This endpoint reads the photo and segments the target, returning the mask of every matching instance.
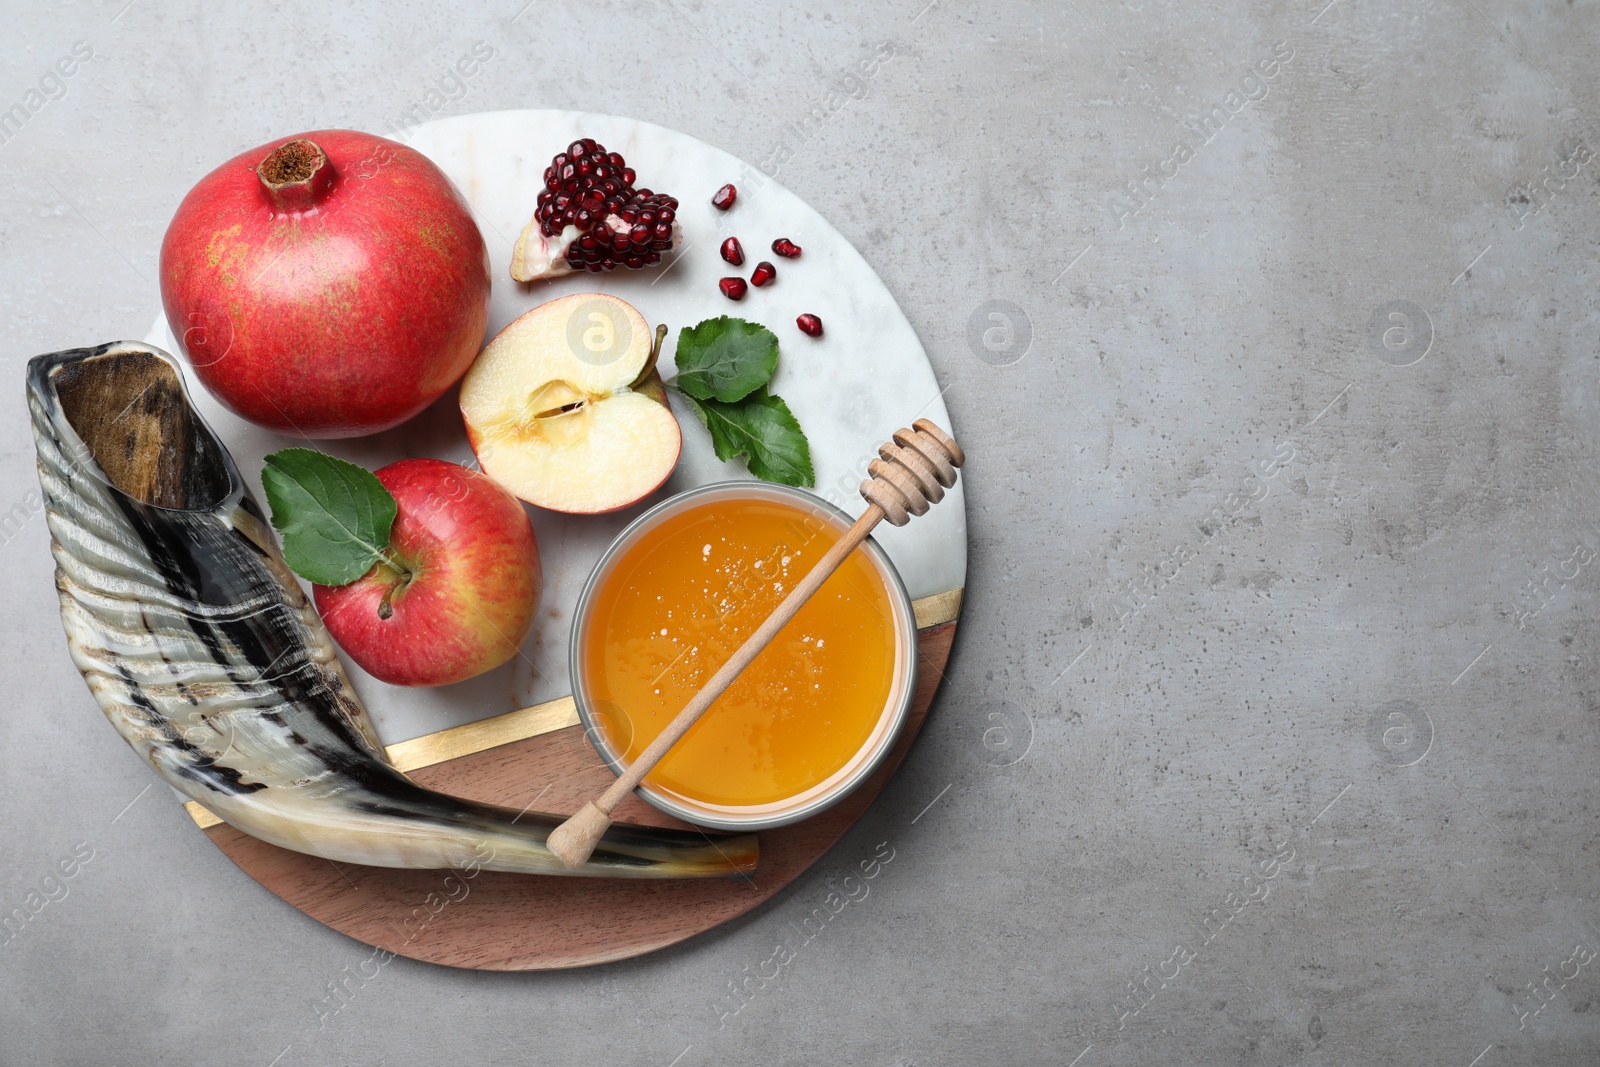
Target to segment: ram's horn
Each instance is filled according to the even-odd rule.
[[[36,357],[27,368],[27,389],[65,629],[73,659],[113,727],[166,781],[245,833],[285,848],[344,862],[406,868],[476,867],[507,872],[635,877],[733,876],[754,869],[758,853],[753,835],[712,840],[696,833],[622,827],[607,835],[589,865],[571,873],[546,849],[546,835],[561,819],[449,797],[418,786],[389,764],[370,721],[345,677],[328,634],[281,557],[276,540],[229,454],[191,406],[173,358],[146,345],[126,342]]]

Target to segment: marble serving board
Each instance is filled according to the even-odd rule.
[[[670,370],[679,329],[721,314],[734,314],[767,325],[780,338],[781,356],[772,390],[787,400],[810,440],[818,494],[856,516],[866,507],[855,488],[887,434],[921,416],[951,427],[938,384],[920,342],[889,291],[858,252],[816,211],[750,164],[687,135],[637,120],[572,111],[522,109],[441,119],[412,129],[404,140],[438,164],[469,200],[488,247],[493,281],[489,336],[537,304],[574,292],[605,291],[633,303],[650,323],[672,326],[662,358],[663,372]],[[387,744],[568,695],[567,653],[573,606],[584,582],[603,550],[633,517],[666,496],[709,482],[750,477],[742,462],[720,463],[703,428],[681,402],[673,405],[684,431],[683,457],[669,482],[639,505],[605,516],[569,516],[532,508],[545,586],[537,620],[519,655],[506,666],[456,686],[419,690],[388,686],[352,667],[351,675]],[[550,158],[579,137],[591,137],[625,156],[642,186],[678,196],[685,243],[657,269],[573,275],[548,282],[516,283],[508,275],[513,243],[530,217]],[[881,525],[876,534],[915,599],[963,587],[967,534],[962,488],[959,482],[940,505],[904,529]],[[357,440],[319,442],[318,448],[372,468],[417,455],[473,464],[453,390],[421,416],[397,430]],[[260,472],[265,454],[298,442],[246,423],[196,387],[195,399],[260,497]],[[779,280],[733,304],[719,292],[718,278],[748,272],[763,258],[776,263]],[[740,237],[748,262],[740,269],[723,262],[717,249],[727,236]],[[182,356],[164,317],[158,317],[146,341]],[[803,257],[792,262],[770,255],[770,242],[781,235],[803,246]],[[738,202],[728,213],[711,206],[710,195],[727,181],[738,186]],[[822,316],[825,336],[808,338],[793,323],[802,311]]]

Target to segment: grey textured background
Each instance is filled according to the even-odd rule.
[[[0,148],[0,354],[11,383],[0,439],[0,618],[10,706],[0,718],[0,912],[19,907],[74,846],[94,856],[0,951],[0,1060],[7,1064],[379,1064],[1038,1063],[1572,1064],[1600,1062],[1600,861],[1595,847],[1600,519],[1596,277],[1600,5],[1471,0],[1039,4],[906,0],[884,5],[512,2],[462,14],[446,3],[228,5],[117,1],[4,8],[0,108],[16,103],[80,40],[94,56]],[[586,108],[658,121],[765,164],[791,149],[778,177],[831,218],[879,271],[923,337],[967,445],[972,549],[967,605],[947,683],[925,735],[870,816],[789,892],[739,923],[649,958],[560,975],[473,975],[399,960],[352,982],[371,952],[279,903],[208,846],[97,714],[68,659],[56,619],[20,386],[24,359],[38,352],[143,334],[154,315],[157,247],[170,213],[195,178],[242,148],[300,129],[346,125],[386,132],[480,39],[495,57],[434,115],[523,106]],[[820,934],[802,946],[797,924],[885,840],[895,858]],[[805,137],[797,124],[881,41],[895,57]],[[778,941],[799,949],[774,980],[759,978]],[[318,1019],[335,981],[355,991],[338,1015]],[[1220,128],[1204,140],[1186,125],[1216,106]],[[1271,78],[1248,80],[1250,67],[1288,53]]]

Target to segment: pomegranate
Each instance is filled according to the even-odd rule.
[[[521,233],[514,249],[510,274],[519,282],[554,277],[580,270],[609,271],[619,267],[640,268],[660,263],[661,255],[681,243],[681,229],[676,222],[677,198],[634,187],[636,175],[619,153],[610,152],[591,138],[574,141],[564,153],[557,154],[544,172],[544,188],[538,196],[535,216]]]
[[[248,420],[282,433],[318,438],[357,436],[395,427],[431,404],[464,374],[484,341],[490,287],[487,248],[465,202],[437,166],[410,147],[367,133],[330,129],[276,141],[244,153],[205,176],[184,198],[166,232],[160,256],[161,293],[167,318],[199,380],[227,406]]]
[[[752,285],[759,287],[766,286],[776,279],[776,271],[774,265],[769,261],[761,261],[754,270],[750,280]]]
[[[719,287],[724,295],[731,300],[737,301],[742,300],[748,290],[748,285],[743,278],[736,277],[724,277],[719,282]]]
[[[803,313],[797,317],[796,322],[801,331],[813,337],[821,336],[823,332],[823,325],[821,319],[813,313]]]
[[[800,258],[803,249],[787,238],[778,238],[772,244],[772,250],[777,254],[786,258]]]
[[[730,183],[719,188],[712,198],[712,204],[720,210],[727,211],[733,206],[737,197],[736,187]]]
[[[720,248],[721,257],[727,262],[736,266],[742,265],[744,261],[744,255],[741,243],[737,237],[729,237],[722,244]]]

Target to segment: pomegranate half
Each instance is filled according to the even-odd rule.
[[[445,175],[427,158],[405,145],[362,132],[329,129],[275,141],[240,155],[203,178],[184,198],[167,230],[160,257],[162,299],[170,326],[201,382],[228,407],[250,421],[280,432],[315,438],[359,436],[394,427],[420,412],[453,385],[472,363],[484,340],[490,284],[487,248],[466,204]]]

